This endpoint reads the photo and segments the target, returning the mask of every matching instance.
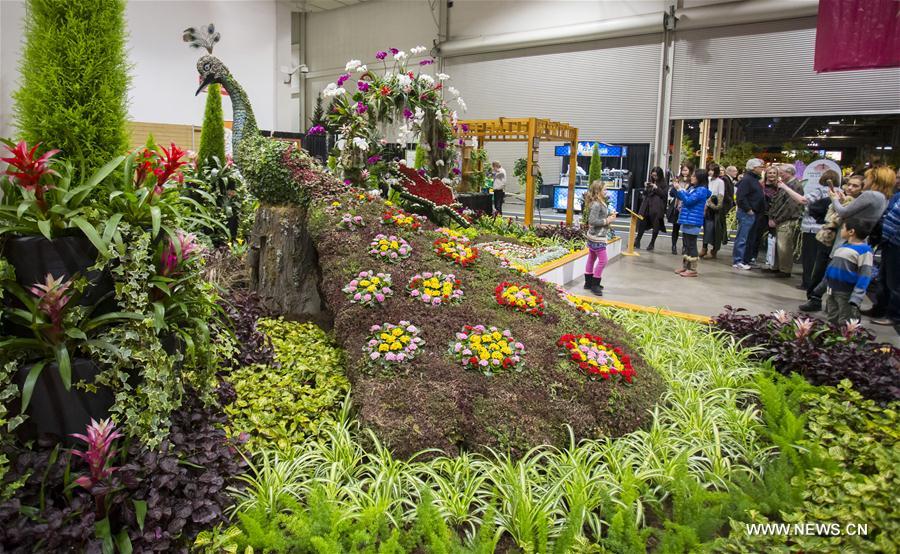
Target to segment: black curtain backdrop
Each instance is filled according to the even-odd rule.
[[[627,146],[628,152],[622,161],[622,169],[628,169],[631,173],[631,181],[629,184],[629,189],[635,186],[641,187],[646,180],[649,173],[649,169],[647,165],[650,148],[649,143],[615,143],[616,145]],[[604,168],[619,168],[619,157],[600,157]],[[578,166],[589,172],[591,156],[578,156],[577,161]],[[567,172],[569,161],[569,156],[563,156],[560,171],[563,173]]]

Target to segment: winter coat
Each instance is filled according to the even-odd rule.
[[[722,209],[726,214],[734,207],[735,181],[728,175],[726,174],[722,177],[725,185],[724,196],[722,202]]]
[[[646,185],[644,189],[644,196],[638,212],[645,220],[649,224],[661,220],[665,217],[667,198],[667,188],[664,183],[654,187],[651,185]]]
[[[682,202],[681,210],[678,221],[679,225],[688,225],[703,226],[704,222],[704,210],[706,202],[711,194],[709,189],[705,186],[692,186],[685,190],[680,190],[676,191],[676,195]]]
[[[755,214],[764,214],[767,206],[760,179],[754,172],[748,170],[741,178],[736,185],[736,200],[738,208],[745,212],[752,210]]]

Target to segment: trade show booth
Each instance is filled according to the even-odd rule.
[[[589,185],[587,172],[583,167],[589,164],[594,146],[597,145],[604,166],[601,179],[606,183],[607,196],[611,207],[620,212],[624,211],[625,203],[625,194],[630,180],[631,172],[623,167],[625,158],[628,154],[628,146],[611,145],[595,141],[579,141],[577,145],[575,186],[574,193],[574,210],[579,213],[582,208],[582,199]],[[555,155],[564,159],[559,178],[559,184],[552,185],[552,192],[551,196],[553,208],[559,212],[565,211],[567,206],[569,190],[568,186],[570,162],[568,158],[571,150],[570,145],[566,144],[555,147]]]

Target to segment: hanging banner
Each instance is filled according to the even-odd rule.
[[[826,170],[834,170],[840,177],[841,173],[841,168],[837,163],[829,159],[820,159],[810,163],[804,170],[802,180],[804,185],[811,183],[818,183],[821,176]]]
[[[815,72],[822,72],[878,68],[900,67],[900,15],[897,0],[819,0],[814,65]]]

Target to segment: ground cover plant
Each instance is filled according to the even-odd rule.
[[[395,239],[384,237],[381,224],[350,231],[338,226],[343,213],[352,212],[374,222],[394,204],[369,195],[352,192],[314,202],[310,209],[309,229],[317,250],[322,279],[320,290],[334,321],[334,337],[347,352],[353,402],[363,424],[400,457],[428,448],[439,448],[451,455],[462,450],[510,449],[518,455],[541,444],[563,445],[568,439],[564,425],[571,425],[576,438],[624,435],[645,423],[665,386],[653,367],[634,351],[634,342],[622,328],[605,318],[591,318],[572,309],[548,286],[534,277],[519,275],[492,256],[477,256],[473,244],[478,232],[437,230],[430,221],[417,230],[391,229]],[[390,273],[393,284],[410,283],[425,272],[452,275],[464,293],[458,303],[425,304],[421,295],[394,294],[374,309],[355,303],[343,289],[363,271]],[[561,355],[555,343],[563,334],[592,332],[630,356],[635,372],[632,384],[624,380],[592,381]],[[448,351],[461,329],[480,325],[506,330],[524,347],[513,371],[469,371],[455,352]],[[388,344],[382,337],[385,324],[396,325],[403,320],[416,329],[415,336],[424,342],[409,353],[405,344]],[[408,258],[398,263],[380,253],[404,247]],[[522,310],[510,308],[519,290],[527,293]],[[449,246],[463,258],[444,257],[445,251],[436,252],[433,245]],[[507,299],[502,286],[498,296],[497,287],[507,280],[518,287]],[[513,355],[505,355],[496,365],[500,367],[513,365]],[[378,246],[369,254],[373,242]]]
[[[727,311],[715,318],[715,326],[740,339],[745,346],[755,348],[754,355],[759,360],[770,360],[776,369],[786,375],[795,372],[805,376],[812,384],[835,385],[845,379],[851,381],[857,391],[865,397],[884,402],[900,400],[900,350],[889,345],[875,342],[873,336],[856,322],[837,327],[816,319],[778,311],[771,314],[747,315],[742,310],[726,307]]]

